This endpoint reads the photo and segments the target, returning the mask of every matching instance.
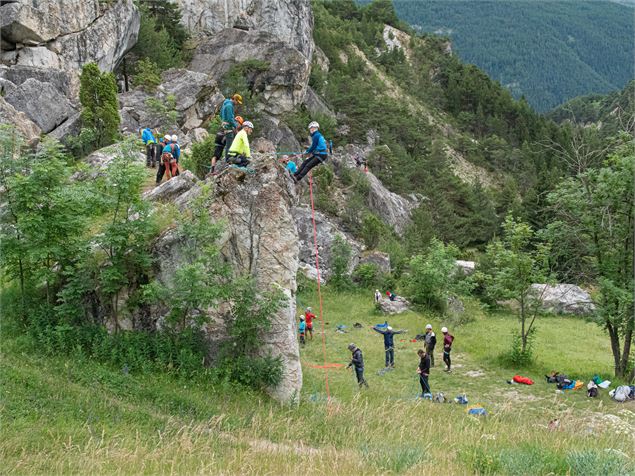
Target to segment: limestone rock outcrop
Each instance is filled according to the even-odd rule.
[[[389,315],[398,314],[404,313],[410,309],[410,303],[404,298],[400,296],[396,296],[394,301],[390,300],[384,295],[378,304],[381,311]]]
[[[279,288],[288,299],[284,305],[272,316],[272,329],[262,337],[264,345],[257,352],[281,357],[283,365],[283,379],[277,387],[269,389],[269,393],[275,398],[282,401],[292,401],[299,398],[302,382],[302,375],[296,331],[295,314],[296,275],[298,268],[298,233],[291,210],[295,199],[295,191],[285,170],[278,164],[273,156],[255,158],[253,164],[257,173],[250,175],[238,170],[232,170],[211,179],[215,197],[209,209],[211,216],[226,224],[220,243],[221,252],[236,274],[251,276],[261,292]],[[169,194],[181,209],[187,208],[189,200],[197,195],[201,183],[185,178],[176,177],[158,187],[145,196],[150,199],[156,199],[168,189],[183,190],[182,195],[174,199],[174,193]],[[159,264],[163,269],[178,260],[180,244],[168,234],[160,241],[158,248]],[[215,317],[208,333],[212,342],[221,341],[226,328],[221,308],[220,315]]]
[[[250,60],[260,61],[267,68],[263,71],[256,71],[248,77],[249,88],[260,95],[259,100],[264,113],[274,116],[289,112],[304,100],[310,72],[310,58],[297,49],[281,40],[271,33],[262,30],[248,31],[230,28],[224,30],[202,41],[195,51],[188,69],[209,75],[218,81],[235,65]]]
[[[578,286],[573,284],[561,284],[552,285],[544,284],[532,284],[531,289],[531,294],[534,299],[538,300],[544,312],[559,314],[589,315],[595,311],[595,305],[589,293]]]
[[[359,265],[368,264],[375,265],[379,272],[387,274],[391,272],[391,267],[390,256],[386,253],[378,251],[370,251],[362,254],[359,260]]]
[[[364,246],[343,230],[336,222],[320,212],[316,211],[315,215],[320,271],[320,277],[327,282],[332,273],[332,262],[333,258],[332,251],[337,235],[343,238],[349,245],[351,249],[351,258],[349,262],[349,274],[357,266]],[[317,277],[313,228],[311,209],[304,207],[294,207],[292,211],[297,226],[299,242],[299,261],[305,265],[305,273],[309,278]]]
[[[260,30],[271,34],[288,45],[294,47],[307,57],[311,58],[314,47],[312,34],[313,28],[313,18],[310,0],[174,0],[182,12],[182,22],[191,32],[212,33],[217,33],[223,29],[235,27],[251,30]]]
[[[0,2],[0,26],[2,30],[2,50],[0,62],[4,67],[0,67],[0,86],[5,92],[7,101],[17,110],[23,112],[45,132],[51,132],[66,123],[54,136],[60,138],[76,130],[69,125],[77,122],[79,85],[79,76],[83,65],[90,62],[96,62],[102,71],[112,71],[124,55],[136,43],[140,22],[140,15],[132,0],[115,0],[108,2],[97,0],[19,0]]]
[[[24,137],[28,144],[33,145],[38,142],[41,133],[42,133],[41,129],[22,112],[17,111],[12,105],[6,102],[4,98],[0,96],[0,124],[13,124],[17,132]]]
[[[169,69],[162,74],[162,82],[155,93],[149,93],[139,88],[119,95],[121,107],[120,112],[122,129],[127,132],[135,132],[141,127],[159,128],[161,132],[176,133],[183,139],[188,133],[200,128],[206,120],[213,116],[221,104],[224,98],[217,88],[217,83],[206,74],[183,69]],[[169,126],[169,130],[165,130],[168,126],[166,122],[171,108],[169,100],[173,100],[173,109],[176,114],[175,123]],[[181,145],[188,145],[181,140]],[[198,131],[197,137],[202,136]],[[190,135],[191,140],[195,135]]]

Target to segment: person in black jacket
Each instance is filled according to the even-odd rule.
[[[394,335],[401,334],[405,332],[404,330],[394,331],[392,327],[387,326],[385,331],[373,325],[372,329],[379,333],[383,335],[384,340],[385,354],[385,364],[386,368],[394,368]]]
[[[430,358],[422,348],[416,352],[420,358],[419,367],[418,365],[417,373],[419,374],[419,378],[422,390],[422,399],[426,394],[431,394],[428,378],[430,373]]]
[[[431,366],[434,367],[434,350],[437,341],[435,333],[432,330],[432,325],[427,323],[426,327],[426,331],[424,339],[426,354],[430,357]]]
[[[364,377],[364,367],[362,351],[356,345],[352,343],[348,345],[348,349],[352,352],[352,357],[351,361],[346,368],[354,367],[357,379],[358,384],[360,388],[364,385],[368,388],[368,384]]]

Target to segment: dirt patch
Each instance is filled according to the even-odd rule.
[[[486,375],[484,371],[480,369],[475,370],[468,371],[464,374],[468,377],[475,378],[479,377],[482,377]]]
[[[538,397],[532,394],[525,394],[520,392],[516,390],[510,390],[506,391],[502,391],[496,392],[492,395],[498,396],[510,401],[522,403],[520,402],[534,402],[539,401],[543,399],[542,397]]]

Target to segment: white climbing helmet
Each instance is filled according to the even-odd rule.
[[[447,327],[442,327],[441,332],[443,333],[447,333],[448,331]]]
[[[432,329],[432,325],[431,324],[427,324],[425,328],[428,329]]]
[[[394,330],[393,329],[391,326],[387,326],[387,330],[390,331]]]
[[[248,127],[252,129],[254,129],[254,127],[253,123],[249,121],[245,121],[242,126],[243,128]]]
[[[178,136],[176,135],[172,135],[171,140],[174,142],[178,142]]]
[[[319,129],[319,123],[315,121],[313,121],[308,125],[308,129],[314,128]]]
[[[170,142],[172,140],[172,136],[168,134],[167,133],[164,137],[164,139],[166,142]]]
[[[307,307],[306,310],[306,311],[311,312],[312,310],[312,308],[311,307]]]
[[[299,319],[302,321],[305,319],[303,315],[299,316]]]

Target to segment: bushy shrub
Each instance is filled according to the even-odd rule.
[[[133,83],[135,86],[139,86],[151,93],[155,92],[158,86],[161,82],[161,77],[157,65],[151,60],[147,58],[144,58],[137,62],[135,69],[136,71],[133,77]]]
[[[120,121],[116,82],[114,75],[109,72],[101,72],[96,63],[89,63],[83,66],[80,78],[80,86],[81,118],[83,127],[94,131],[94,137],[93,148],[97,149],[113,143],[118,138]]]
[[[405,280],[406,293],[413,303],[444,312],[447,304],[447,299],[453,289],[455,272],[455,255],[458,250],[452,246],[447,246],[437,240],[433,239],[425,255],[417,255],[410,260],[409,273]]]
[[[351,285],[351,281],[348,274],[348,270],[352,252],[351,247],[345,239],[341,235],[337,235],[334,240],[331,252],[331,276],[329,282],[335,289],[340,290],[348,289]]]

